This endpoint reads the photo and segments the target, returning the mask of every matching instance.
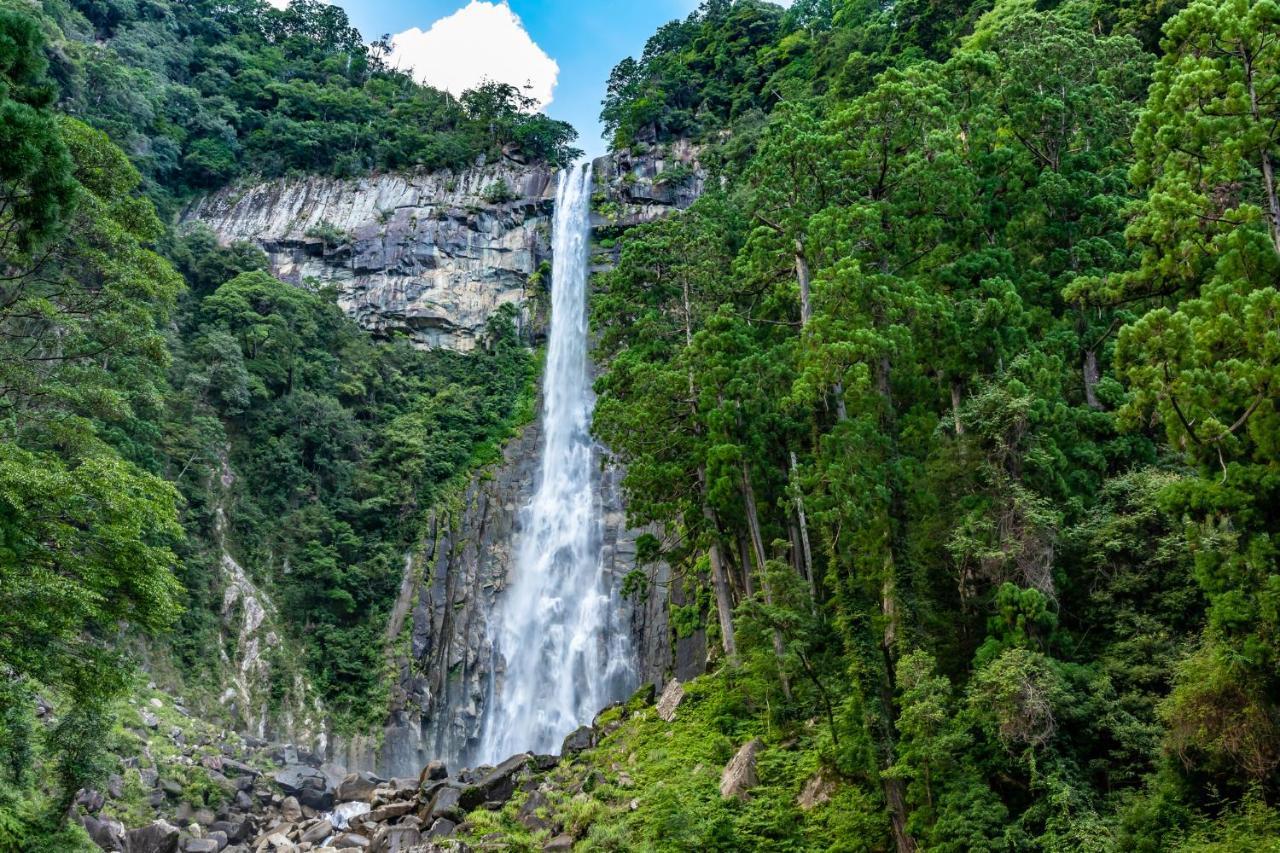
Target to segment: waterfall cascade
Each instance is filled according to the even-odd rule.
[[[564,735],[590,720],[602,707],[634,688],[637,676],[628,628],[614,585],[602,570],[602,520],[597,498],[595,448],[589,429],[594,401],[590,386],[586,302],[592,172],[588,166],[561,173],[553,226],[552,314],[543,391],[544,444],[537,489],[523,513],[509,585],[501,598],[492,638],[495,652],[502,659],[489,696],[489,710],[475,761],[492,764],[518,752],[557,752]]]

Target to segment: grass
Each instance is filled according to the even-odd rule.
[[[804,726],[793,732],[768,731],[758,712],[739,703],[725,673],[717,673],[689,682],[674,723],[662,722],[651,705],[638,699],[600,715],[601,727],[621,723],[597,747],[561,764],[540,780],[549,788],[548,816],[579,840],[576,850],[669,853],[680,851],[872,851],[882,849],[886,831],[881,804],[852,784],[838,788],[831,802],[806,812],[796,802],[805,784],[820,768],[814,729]],[[529,831],[515,819],[527,795],[521,794],[499,812],[476,812],[465,823],[464,841],[483,847],[498,837],[503,850],[537,849],[550,833]],[[739,747],[755,736],[766,742],[758,763],[760,782],[745,802],[722,800],[719,791],[721,771]]]

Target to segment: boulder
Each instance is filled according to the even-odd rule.
[[[126,837],[126,849],[131,853],[177,853],[180,834],[179,829],[165,821],[159,820],[147,826],[129,831]]]
[[[226,833],[218,831],[211,831],[207,834],[209,838],[217,843],[219,851],[223,850],[228,847],[229,841]]]
[[[307,788],[298,793],[298,800],[301,805],[317,812],[328,812],[334,807],[335,797],[333,791],[319,791],[311,788]]]
[[[259,775],[258,771],[245,763],[229,758],[224,757],[221,762],[222,766],[221,771],[226,774],[237,776],[244,776],[252,779]]]
[[[382,781],[379,777],[367,772],[348,774],[336,789],[336,800],[340,802],[361,801],[370,803],[377,788]]]
[[[367,837],[357,833],[348,832],[339,835],[332,841],[330,846],[340,850],[366,850],[370,848],[371,844],[371,840]]]
[[[274,773],[272,777],[278,786],[288,794],[296,795],[302,790],[309,788],[322,791],[326,789],[326,779],[320,771],[304,765],[292,764]]]
[[[462,790],[452,785],[445,785],[435,792],[426,810],[425,816],[428,821],[432,821],[444,817],[459,823],[466,811],[461,804]]]
[[[105,804],[105,798],[103,794],[93,789],[81,789],[77,794],[75,801],[76,804],[81,806],[86,812],[93,814],[100,812]]]
[[[663,721],[670,722],[675,720],[677,708],[684,698],[684,688],[678,680],[672,679],[666,686],[657,703],[657,714]]]
[[[376,823],[385,823],[396,819],[415,811],[417,805],[411,801],[402,801],[382,805],[372,810],[369,814],[369,820]]]
[[[439,781],[448,778],[448,771],[446,766],[442,761],[434,760],[427,764],[422,773],[422,781]]]
[[[180,848],[183,853],[219,853],[220,848],[217,841],[210,839],[187,838],[181,842]]]
[[[833,779],[828,778],[826,774],[820,771],[808,780],[797,800],[797,805],[803,810],[810,810],[831,800],[837,786]]]
[[[563,742],[561,756],[572,756],[594,747],[596,742],[596,732],[591,726],[582,726],[567,736]]]
[[[757,769],[757,757],[764,744],[759,740],[755,738],[742,747],[725,768],[721,776],[720,792],[723,799],[746,799],[749,791],[759,784]]]
[[[422,838],[421,833],[416,827],[402,826],[387,826],[380,829],[372,840],[370,849],[376,853],[404,853],[419,844]]]
[[[533,768],[536,772],[543,773],[556,768],[560,762],[560,757],[556,755],[534,755],[532,758],[532,764]]]
[[[349,775],[347,769],[330,761],[321,765],[319,769],[321,773],[326,779],[326,790],[335,790],[342,781]]]
[[[545,792],[539,789],[532,792],[518,810],[516,820],[533,832],[555,829],[552,821],[540,814],[550,807],[550,801]]]
[[[574,840],[573,836],[566,834],[561,834],[547,842],[543,847],[543,851],[572,851],[574,844]]]
[[[217,816],[213,811],[207,808],[196,809],[193,815],[193,820],[203,827],[209,827],[217,820]]]
[[[284,799],[280,806],[280,810],[281,818],[288,823],[296,823],[302,818],[302,811],[301,806],[297,798],[291,796]]]
[[[82,825],[93,842],[101,849],[110,853],[121,853],[125,850],[126,838],[126,832],[123,824],[109,819],[100,820],[92,816],[87,815],[81,818]]]
[[[452,835],[457,828],[458,824],[451,820],[442,817],[436,820],[426,834],[426,838],[446,838]]]
[[[517,777],[530,763],[532,756],[526,753],[513,756],[502,762],[477,782],[477,786],[484,792],[484,798],[486,802],[504,803],[512,797],[515,791]]]
[[[304,843],[318,844],[333,834],[334,827],[329,819],[322,818],[303,832],[298,840]]]

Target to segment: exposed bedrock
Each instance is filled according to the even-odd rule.
[[[342,308],[366,329],[379,334],[405,333],[421,346],[469,350],[476,345],[490,317],[504,304],[516,304],[525,323],[528,279],[550,255],[550,220],[556,179],[553,170],[507,163],[462,171],[383,174],[348,180],[321,177],[285,178],[250,186],[233,187],[195,201],[183,214],[183,221],[207,224],[222,242],[249,241],[266,251],[274,274],[291,283],[313,282],[336,287]]]

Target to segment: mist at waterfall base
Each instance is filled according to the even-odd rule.
[[[531,502],[523,509],[514,562],[494,625],[493,647],[501,662],[492,689],[481,740],[474,761],[493,764],[519,752],[555,753],[568,733],[591,720],[600,709],[634,689],[637,678],[628,627],[613,584],[602,572],[602,519],[594,485],[598,455],[589,431],[594,403],[588,357],[587,286],[592,173],[590,167],[577,167],[561,172],[553,224],[552,314],[543,390],[544,445],[537,487]]]

